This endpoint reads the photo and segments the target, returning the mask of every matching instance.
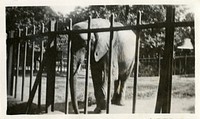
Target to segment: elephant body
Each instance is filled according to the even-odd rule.
[[[125,97],[125,82],[129,77],[134,65],[135,51],[136,40],[136,36],[133,31],[129,30],[125,30],[121,31],[114,31],[113,40],[113,50],[112,54],[113,58],[111,66],[112,66],[112,79],[114,82],[114,93],[111,102],[117,105],[123,105],[123,101]],[[91,58],[90,62],[92,78],[93,80],[94,90],[97,106],[95,110],[96,113],[100,113],[101,111],[106,109],[106,96],[107,90],[106,83],[108,79],[109,65],[110,32],[98,32],[96,33],[91,33]],[[87,40],[87,33],[75,34],[77,35],[72,36],[72,69],[71,71],[72,77],[70,81],[71,87],[72,101],[75,100],[73,105],[76,113],[78,113],[76,101],[76,94],[75,90],[76,78],[79,68],[81,64],[84,60],[86,52]],[[110,21],[103,19],[91,19],[91,29],[102,28],[110,28]],[[88,21],[86,21],[75,24],[73,27],[73,30],[83,29],[87,29],[88,25]],[[121,23],[115,22],[113,26],[123,26]]]

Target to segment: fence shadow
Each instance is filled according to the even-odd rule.
[[[22,102],[19,100],[14,99],[16,98],[8,97],[7,100],[7,115],[13,115],[22,114],[26,114],[26,110],[27,102]],[[45,105],[41,105],[41,109],[38,109],[38,105],[34,103],[31,104],[31,109],[29,113],[30,114],[43,114],[47,113],[45,111]],[[62,103],[55,103],[54,106],[54,110],[57,111],[65,113],[65,102],[60,102]],[[72,108],[72,104],[73,103],[69,102],[68,113],[70,114],[74,114],[73,107]],[[83,110],[84,108],[84,102],[82,101],[78,101],[79,110]],[[95,104],[95,102],[89,102],[88,105],[89,107]],[[88,114],[94,114],[93,111],[88,111]],[[83,111],[80,111],[80,113],[83,113]]]

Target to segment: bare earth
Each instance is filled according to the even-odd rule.
[[[172,89],[171,113],[195,113],[195,82],[194,77],[190,78],[187,77],[173,76]],[[154,113],[156,102],[157,93],[159,80],[159,77],[139,77],[138,82],[138,87],[136,105],[136,113]],[[56,112],[54,113],[48,113],[51,114],[64,114],[64,103],[65,95],[66,77],[56,77],[55,94],[55,108]],[[126,98],[125,106],[119,106],[111,105],[110,109],[110,113],[113,114],[128,114],[132,113],[132,106],[133,78],[130,78],[127,83]],[[79,104],[80,111],[83,112],[84,92],[84,78],[83,74],[80,74],[77,88]],[[95,107],[95,98],[94,98],[92,81],[93,80],[89,79],[89,101],[88,112],[91,114]],[[45,94],[46,88],[46,78],[45,75],[42,79],[42,106],[46,105],[45,104],[46,92]],[[27,77],[25,83],[24,101],[28,101],[29,91],[29,77]],[[19,79],[18,82],[18,88],[17,99],[20,100],[21,92],[21,79]],[[20,106],[12,107],[13,104],[10,103],[10,99],[8,99],[8,109],[10,110],[14,110],[14,108],[17,108],[22,109]],[[37,91],[33,102],[33,103],[37,104]],[[70,105],[69,109],[69,113],[73,113],[72,107]],[[113,88],[112,86],[112,90],[113,92]]]

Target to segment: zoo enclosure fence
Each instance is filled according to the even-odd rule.
[[[160,74],[161,67],[160,64],[162,61],[163,57],[159,56],[153,56],[147,55],[149,56],[143,56],[139,58],[139,70],[138,74],[140,77],[153,76],[159,76]],[[195,69],[194,65],[195,63],[195,56],[193,55],[189,55],[183,56],[185,55],[182,55],[178,56],[174,56],[173,61],[173,75],[190,76],[194,76]],[[57,61],[56,64],[56,71],[58,76],[65,76],[67,71],[67,58],[61,58],[61,60]],[[87,59],[86,58],[84,62],[81,67],[83,69],[87,68],[86,67]],[[39,69],[39,65],[36,66],[38,67],[35,69],[36,73]],[[132,76],[134,75],[134,71],[131,75]],[[31,68],[28,68],[28,72],[30,69]],[[20,69],[22,69],[21,67]]]
[[[150,24],[141,25],[141,12],[138,13],[137,20],[137,25],[133,26],[117,27],[112,26],[114,19],[113,14],[111,20],[111,28],[93,29],[89,29],[91,28],[84,30],[72,30],[72,22],[70,19],[69,26],[69,30],[63,31],[58,31],[58,23],[55,21],[50,21],[49,28],[49,32],[44,32],[44,24],[42,24],[41,33],[37,34],[35,32],[35,26],[33,26],[33,30],[32,35],[28,34],[28,28],[26,28],[23,37],[20,28],[17,32],[11,31],[9,32],[7,40],[7,94],[16,96],[17,89],[18,89],[16,84],[14,87],[13,83],[15,79],[15,84],[18,80],[19,76],[19,65],[22,60],[22,78],[21,99],[23,102],[24,88],[24,82],[26,73],[27,53],[27,45],[30,44],[32,48],[31,50],[30,67],[30,86],[29,90],[30,96],[27,104],[27,108],[26,112],[29,113],[33,99],[38,87],[38,108],[41,109],[41,80],[45,65],[46,66],[47,78],[47,82],[46,97],[46,113],[48,113],[48,107],[51,106],[51,111],[54,111],[54,102],[56,66],[56,56],[54,55],[57,51],[56,47],[57,45],[56,37],[60,34],[66,34],[70,35],[76,33],[88,33],[90,38],[90,32],[110,32],[111,36],[111,45],[112,43],[112,39],[113,31],[124,30],[137,30],[137,35],[136,58],[136,67],[134,71],[133,98],[133,107],[132,112],[135,113],[135,106],[137,90],[137,81],[139,66],[139,33],[141,29],[154,28],[166,28],[166,34],[165,47],[162,67],[166,68],[166,71],[162,72],[162,68],[160,74],[160,81],[159,85],[157,101],[155,111],[156,114],[161,112],[166,113],[170,113],[171,91],[172,69],[173,50],[173,46],[174,28],[179,27],[194,26],[194,22],[174,22],[174,13],[175,9],[171,5],[166,7],[167,12],[166,17],[166,22],[162,23]],[[38,72],[33,86],[31,86],[33,77],[34,52],[35,38],[44,36],[48,36],[46,52],[44,53],[41,49],[40,56],[40,67]],[[68,89],[69,89],[68,85],[70,73],[71,47],[71,40],[69,36],[68,45],[67,72],[66,77],[66,90],[65,111],[66,115],[68,112]],[[90,57],[89,52],[87,56],[86,71],[85,99],[85,104],[84,113],[87,114],[88,96],[87,88],[88,83],[89,61]],[[109,113],[110,99],[110,91],[111,75],[109,75],[108,86],[108,95],[107,108],[106,113]],[[24,52],[20,52],[20,48],[24,48]],[[19,58],[21,53],[23,53],[23,57]],[[41,46],[43,46],[44,41],[41,41]],[[86,47],[90,50],[90,44]],[[112,46],[109,53],[112,54]],[[110,72],[113,70],[110,66]],[[111,56],[110,61],[111,63],[112,58]],[[90,23],[91,17],[88,22]],[[14,94],[12,93],[14,89]],[[166,100],[161,100],[163,98]],[[87,41],[90,42],[90,40]],[[20,46],[23,45],[23,47]],[[43,47],[40,48],[43,49]]]

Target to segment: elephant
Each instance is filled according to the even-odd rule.
[[[112,68],[112,79],[114,82],[114,91],[113,96],[110,103],[117,105],[124,105],[125,93],[125,84],[131,73],[134,66],[135,57],[136,35],[132,30],[121,30],[119,31],[114,31],[113,40],[113,50],[112,52],[113,60],[111,64]],[[109,62],[110,35],[109,30],[104,32],[91,32],[91,55],[90,62],[91,74],[93,82],[94,89],[94,93],[96,100],[96,107],[94,110],[95,113],[102,113],[106,108],[106,81],[108,80]],[[72,46],[71,53],[72,51],[71,60],[70,85],[71,93],[71,99],[74,110],[75,113],[79,113],[78,108],[76,96],[76,89],[77,75],[79,71],[81,64],[83,64],[87,52],[86,49],[87,45],[88,33],[80,33],[71,35],[72,42]],[[91,29],[104,28],[110,28],[110,21],[106,19],[99,18],[91,19]],[[72,29],[75,30],[88,29],[88,19],[87,21],[80,22],[73,25]],[[114,22],[113,26],[124,26],[118,22]]]

